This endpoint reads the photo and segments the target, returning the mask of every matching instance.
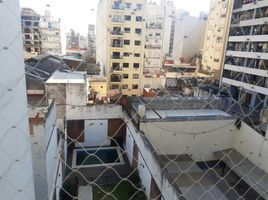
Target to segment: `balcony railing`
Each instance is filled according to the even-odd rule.
[[[123,46],[123,44],[121,43],[119,44],[112,44],[112,47],[117,48],[122,48]]]
[[[123,35],[123,32],[121,31],[111,31],[111,34],[114,35]]]
[[[120,55],[121,56],[113,55],[110,57],[113,59],[122,59],[124,57]]]
[[[123,23],[124,21],[124,19],[116,18],[112,18],[112,22],[117,23]]]
[[[117,10],[124,10],[124,8],[123,4],[113,4],[112,7],[112,9]]]

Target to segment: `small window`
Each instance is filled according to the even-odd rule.
[[[123,68],[129,68],[129,63],[123,63]]]
[[[139,74],[133,74],[133,79],[139,79]]]
[[[129,15],[125,15],[125,21],[131,21],[131,16]]]
[[[125,8],[130,9],[131,9],[132,5],[131,3],[127,2],[125,4]]]
[[[155,36],[161,36],[161,33],[155,33]]]
[[[143,4],[136,4],[136,8],[140,10],[144,9],[143,8]]]
[[[136,34],[141,34],[141,29],[140,28],[136,28],[135,31]]]
[[[103,88],[103,86],[100,87]]]
[[[122,89],[128,89],[128,85],[127,84],[123,84],[125,85],[122,85]]]
[[[133,66],[133,68],[139,68],[139,63],[134,63]]]
[[[135,57],[140,57],[140,54],[139,53],[135,53],[134,56]]]
[[[128,79],[129,77],[129,75],[127,74],[123,74],[123,79]]]
[[[140,46],[141,45],[141,41],[136,40],[135,43],[136,46]]]
[[[136,21],[141,22],[142,20],[142,16],[136,16]]]
[[[130,45],[130,40],[124,40],[124,45]]]
[[[138,84],[133,84],[132,87],[132,89],[138,89],[138,87],[139,89]]]
[[[131,32],[131,28],[124,28],[124,32],[126,33],[130,33]]]
[[[126,52],[124,53],[124,57],[129,57],[130,55],[130,53]]]

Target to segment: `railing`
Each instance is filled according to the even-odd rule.
[[[122,59],[124,57],[122,56],[118,56],[112,55],[111,58],[114,59]]]
[[[112,47],[118,48],[122,48],[123,46],[123,44],[112,44]]]
[[[123,35],[123,32],[121,31],[111,31],[111,34],[114,35]]]

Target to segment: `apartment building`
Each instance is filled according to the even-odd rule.
[[[168,54],[168,56],[172,55],[174,41],[175,23],[175,18],[176,8],[173,0],[161,0],[161,5],[164,10],[164,25],[163,50],[164,55],[167,56]]]
[[[88,24],[88,45],[89,55],[94,56],[96,53],[96,41],[95,26],[94,24],[90,24],[89,26]]]
[[[189,12],[182,10],[177,10],[176,12],[175,25],[174,40],[173,44],[172,57],[176,60],[180,60],[182,63],[189,62],[200,53],[200,52],[203,47],[204,37],[206,28],[207,20],[207,14],[201,12],[199,17],[191,16],[190,16]]]
[[[22,27],[23,41],[24,51],[37,55],[41,53],[41,44],[40,25],[40,19],[41,17],[37,12],[30,8],[22,8],[21,11],[21,23]]]
[[[216,80],[220,80],[221,70],[223,62],[224,51],[225,49],[226,41],[228,34],[228,27],[231,14],[232,5],[234,0],[224,0],[226,1],[218,0],[212,0],[207,23],[205,38],[203,50],[202,63],[202,69],[211,73],[213,73]]]
[[[145,45],[144,64],[144,68],[143,72],[146,73],[158,73],[162,67],[163,57],[163,52],[164,24],[164,9],[161,5],[154,3],[151,2],[146,5],[146,8],[145,16],[146,22]]]
[[[243,115],[247,114],[251,117],[254,113],[256,116],[265,115],[265,108],[267,108],[268,96],[268,76],[267,72],[268,56],[268,27],[267,23],[268,15],[268,1],[241,0],[235,0],[233,4],[232,16],[228,38],[228,43],[226,48],[226,52],[223,72],[221,82],[222,85],[228,88],[231,95],[234,100],[239,102],[242,106],[239,110]],[[252,119],[248,122],[252,125]],[[268,122],[264,117],[266,123]]]
[[[56,20],[52,17],[49,9],[46,9],[44,13],[44,16],[41,17],[40,26],[41,39],[42,49],[42,53],[46,53],[54,55],[60,55],[62,54],[61,39],[61,24],[60,19]]]
[[[107,77],[108,85],[108,89],[117,89],[121,91],[123,95],[129,95],[127,96],[137,95],[137,96],[141,95],[142,90],[141,85],[141,79],[143,71],[144,55],[145,21],[144,23],[145,0],[127,0],[123,1],[115,0],[101,0],[98,5],[98,10],[96,42],[96,58],[101,67],[103,74]]]

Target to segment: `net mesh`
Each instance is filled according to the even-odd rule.
[[[22,39],[21,29],[12,33],[10,38],[2,38],[0,32],[0,57],[16,60],[18,66],[25,66],[25,71],[17,76],[14,80],[5,82],[4,75],[0,85],[0,123],[4,128],[0,135],[0,154],[4,164],[0,165],[1,198],[12,199],[85,199],[120,200],[130,199],[134,200],[155,199],[268,199],[268,179],[267,175],[268,165],[268,145],[266,137],[267,120],[265,107],[267,103],[266,34],[267,1],[242,1],[246,5],[231,14],[230,37],[228,41],[220,40],[221,45],[226,45],[226,50],[222,56],[226,67],[222,72],[223,80],[220,88],[216,82],[205,78],[175,78],[168,84],[176,86],[156,89],[153,97],[126,96],[121,93],[117,93],[109,99],[98,101],[95,96],[93,105],[87,93],[91,91],[90,80],[79,71],[89,60],[85,56],[72,67],[68,66],[66,59],[57,56],[43,55],[24,61],[15,44]],[[1,21],[5,20],[1,12],[6,14],[12,26],[21,23],[17,0],[0,0],[0,11]],[[7,109],[14,98],[22,106],[28,106],[27,110],[19,109],[19,117],[13,112],[7,113]],[[199,29],[196,25],[187,36],[193,49],[198,49],[193,37]],[[112,38],[107,35],[103,40],[96,42],[96,49]],[[20,84],[25,86],[26,76],[27,101],[23,92],[17,90]],[[250,55],[243,57],[240,53],[244,51],[258,53],[257,57]],[[186,37],[174,42],[173,46],[181,46]],[[213,22],[208,24],[207,29],[211,29],[217,35]],[[107,19],[102,18],[102,13],[97,13],[98,17],[105,25]],[[58,0],[41,2],[53,6]],[[244,24],[242,22],[252,19],[261,21]],[[7,149],[12,143],[15,153]],[[132,52],[139,52],[142,47],[138,46]],[[11,174],[19,167],[20,174]],[[146,31],[141,34],[141,40],[145,39]],[[29,123],[29,128],[25,128],[25,118]],[[34,188],[34,195],[30,194],[30,188]],[[238,86],[236,82],[243,82],[243,86]],[[9,118],[18,118],[11,123]],[[101,57],[96,51],[97,61]],[[187,73],[182,70],[176,74]],[[251,69],[260,69],[252,73]],[[184,81],[184,87],[178,83]],[[246,9],[249,4],[253,9]],[[191,91],[186,93],[185,87]],[[223,5],[227,2],[218,1]],[[27,172],[32,169],[32,175]],[[265,36],[260,40],[259,35]]]

